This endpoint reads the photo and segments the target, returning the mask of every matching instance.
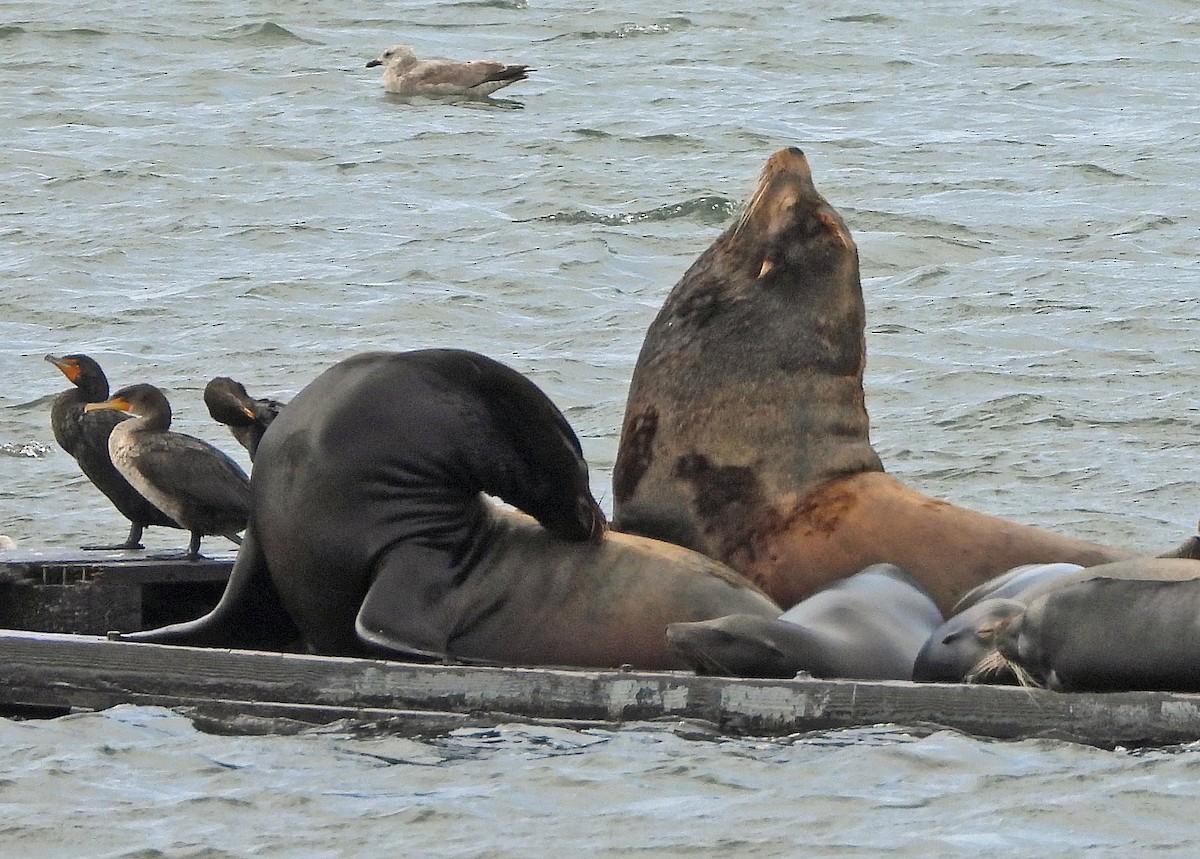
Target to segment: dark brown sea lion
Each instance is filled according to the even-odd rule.
[[[839,581],[806,598],[776,620],[740,614],[704,621],[669,624],[666,637],[672,649],[699,674],[751,677],[792,677],[803,671],[817,677],[880,680],[910,680],[917,652],[944,619],[931,599],[919,585],[895,565],[879,564]]]
[[[752,585],[715,561],[680,547],[635,536],[607,533],[605,518],[592,495],[579,442],[563,415],[530,380],[498,362],[470,352],[444,349],[401,353],[377,352],[355,356],[328,369],[295,397],[268,428],[255,457],[252,519],[222,600],[210,615],[191,623],[128,637],[134,640],[226,646],[283,647],[296,637],[318,653],[543,665],[677,667],[666,649],[666,624],[743,612],[776,618],[782,610]],[[530,515],[503,511],[483,494],[497,496]]]
[[[781,605],[790,606],[823,585],[881,561],[896,564],[915,576],[945,613],[967,589],[1019,564],[1061,561],[1090,565],[1132,556],[1129,552],[1075,539],[962,508],[925,496],[887,475],[870,442],[862,381],[865,362],[864,311],[856,246],[844,221],[815,189],[805,156],[793,147],[770,157],[743,215],[704,252],[673,289],[647,333],[632,379],[614,476],[615,529],[676,542],[722,561],[757,583]]]
[[[1048,594],[1099,578],[1136,581],[1187,581],[1200,578],[1200,561],[1186,559],[1140,558],[1073,570],[1069,565],[1055,564],[1021,568],[998,577],[973,591],[962,600],[955,613],[931,635],[916,657],[912,679],[935,682],[974,682],[994,684],[1038,683],[1038,672],[1027,670],[1024,664],[1004,657],[1000,643],[1014,622],[1018,621],[1035,602]]]

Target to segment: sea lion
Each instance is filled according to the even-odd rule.
[[[1053,589],[1030,602],[1025,610],[996,632],[996,647],[1002,657],[1021,668],[1037,683],[1059,691],[1123,691],[1146,690],[1185,692],[1200,692],[1200,577],[1177,581],[1098,577]]]
[[[792,677],[803,671],[818,677],[881,680],[910,680],[917,652],[944,619],[930,597],[911,577],[892,564],[880,564],[838,581],[805,599],[775,620],[740,614],[705,621],[669,624],[666,636],[671,649],[679,654],[697,673],[749,677]]]
[[[1019,564],[1061,561],[1089,565],[1131,557],[1131,553],[958,507],[921,494],[887,474],[870,442],[862,381],[865,363],[864,308],[856,246],[843,219],[815,189],[805,155],[791,147],[770,157],[743,214],[701,255],[672,290],[647,333],[633,373],[614,474],[615,529],[675,542],[721,560],[759,585],[786,608],[823,585],[881,561],[897,564],[924,586],[944,613],[971,587]]]
[[[188,624],[130,636],[133,640],[225,646],[281,647],[298,637],[315,653],[534,665],[678,667],[665,648],[667,623],[745,613],[775,618],[783,610],[752,585],[712,559],[672,545],[634,536],[606,533],[606,519],[592,495],[579,441],[563,416],[538,387],[514,370],[479,354],[450,348],[401,353],[371,352],[346,359],[323,373],[291,401],[264,435],[255,460],[251,522],[222,600],[210,615]],[[525,513],[502,511],[482,493],[499,497]]]
[[[1057,564],[1020,569],[1016,575],[1005,574],[971,592],[960,603],[961,608],[931,635],[918,654],[913,669],[913,680],[935,682],[974,682],[994,684],[1034,683],[1037,678],[1018,663],[1004,657],[999,645],[1000,639],[1037,599],[1061,589],[1096,579],[1159,581],[1185,581],[1200,578],[1200,561],[1187,559],[1141,558],[1073,570]],[[982,598],[971,601],[977,590]]]
[[[1014,598],[1036,585],[1058,581],[1085,568],[1078,564],[1064,563],[1050,563],[1048,564],[1028,564],[1020,565],[985,582],[968,591],[949,611],[947,616],[952,617],[985,600]]]

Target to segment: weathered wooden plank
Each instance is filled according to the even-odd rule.
[[[56,548],[50,549],[9,551],[0,556],[0,572],[38,584],[67,585],[78,583],[112,583],[126,585],[145,583],[224,581],[228,578],[235,556],[234,552],[213,553],[189,562],[181,552],[161,554],[127,550],[73,551]]]
[[[0,601],[0,627],[40,631],[100,634],[112,629],[131,631],[197,617],[205,613],[219,599],[232,566],[235,553],[229,552],[188,562],[180,552],[168,555],[115,550],[66,554],[61,550],[6,552],[0,562],[0,577],[6,583]]]
[[[19,585],[6,588],[0,601],[0,624],[7,628],[43,631],[100,633],[111,629],[132,630],[142,629],[142,588],[135,586],[107,586],[102,589],[86,584],[67,585]]]
[[[390,713],[460,714],[475,717],[606,723],[666,718],[700,719],[732,734],[769,735],[891,722],[911,726],[945,726],[976,735],[1000,738],[1055,736],[1103,746],[1172,743],[1200,739],[1200,696],[1165,693],[1068,694],[1005,687],[817,680],[756,680],[700,677],[678,672],[632,672],[423,665],[373,660],[146,645],[94,637],[0,631],[0,704],[99,709],[125,702],[204,709],[205,703],[228,714],[246,701],[246,711],[315,722],[364,712],[376,719]]]

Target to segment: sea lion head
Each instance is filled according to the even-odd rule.
[[[667,626],[666,633],[668,649],[675,657],[701,675],[771,678],[791,678],[797,673],[797,659],[792,646],[778,635],[780,630],[790,631],[794,625],[768,618],[745,614],[734,614],[704,621],[671,623]]]
[[[1015,624],[1019,623],[1026,610],[1025,603],[1009,599],[989,599],[978,603],[952,617],[932,634],[917,656],[913,670],[913,679],[919,681],[984,683],[998,685],[1040,685],[1018,662],[999,650],[998,641]]]
[[[802,151],[793,147],[777,151],[770,157],[762,170],[757,186],[731,234],[732,241],[752,243],[755,247],[749,255],[751,266],[757,261],[756,279],[761,280],[788,270],[793,274],[826,271],[838,265],[853,265],[857,274],[857,248],[843,219],[815,188],[810,167]]]

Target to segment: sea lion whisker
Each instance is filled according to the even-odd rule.
[[[964,676],[964,682],[972,684],[982,682],[1007,667],[1007,661],[996,651],[990,651],[969,669]]]
[[[1018,685],[1027,688],[1044,688],[1043,684],[1036,679],[1034,675],[1023,666],[1005,656],[997,650],[993,650],[983,657],[964,677],[964,681],[968,683],[980,683],[999,676],[1005,671],[1010,672]]]
[[[762,197],[766,194],[768,183],[764,174],[760,179],[750,197],[744,204],[737,222],[732,232],[732,236],[738,236],[742,230],[746,227],[757,208]]]

